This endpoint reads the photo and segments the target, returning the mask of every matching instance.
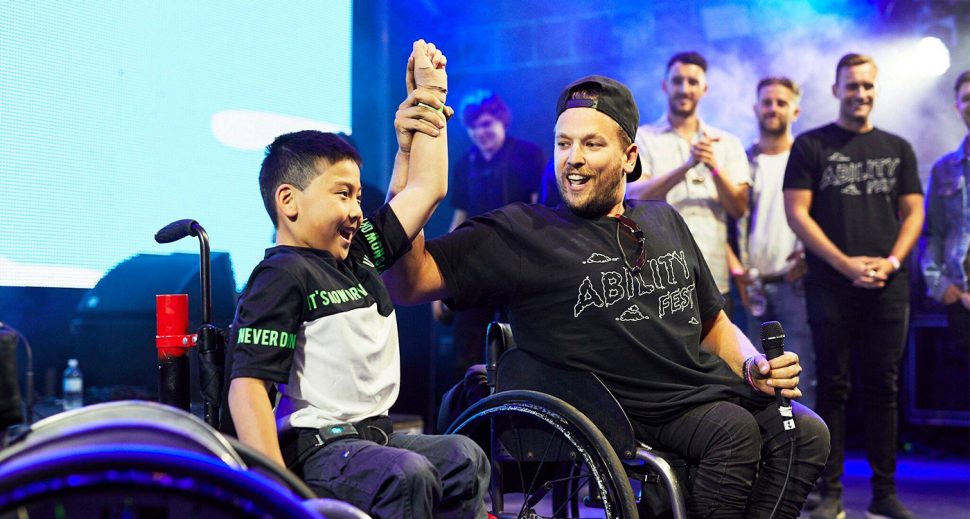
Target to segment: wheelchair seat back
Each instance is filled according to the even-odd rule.
[[[495,363],[496,367],[492,380],[496,391],[521,390],[530,390],[552,395],[570,404],[597,425],[620,459],[633,459],[637,450],[633,427],[620,405],[599,378],[594,373],[555,366],[525,351],[507,343],[511,338],[511,332],[506,323],[492,323],[489,328],[489,351],[488,362],[492,361],[493,341],[501,340],[505,348]],[[500,435],[503,444],[508,449],[510,432]],[[520,434],[520,441],[528,436]]]

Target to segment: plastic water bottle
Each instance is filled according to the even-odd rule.
[[[78,359],[68,359],[68,368],[64,371],[63,380],[63,408],[65,411],[79,408],[83,406],[83,376],[78,367]]]
[[[760,277],[760,273],[757,268],[751,268],[748,274],[752,281],[748,286],[747,291],[750,314],[755,317],[760,317],[764,315],[767,309],[767,299],[762,282]]]

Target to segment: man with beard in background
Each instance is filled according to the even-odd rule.
[[[732,267],[732,275],[740,292],[741,300],[748,312],[748,337],[753,341],[759,340],[761,321],[777,320],[784,325],[786,350],[798,353],[803,369],[799,386],[803,394],[801,403],[813,409],[815,405],[815,392],[814,357],[806,314],[806,306],[803,279],[806,272],[803,246],[787,224],[782,188],[785,170],[793,141],[792,124],[799,116],[800,88],[788,77],[766,77],[759,81],[756,89],[757,101],[753,108],[759,127],[759,139],[747,151],[752,176],[751,209],[748,218],[742,219],[739,225],[741,260],[746,268],[736,272]],[[751,268],[756,269],[765,297],[763,312],[755,316],[746,296],[746,289],[753,283]]]
[[[683,216],[712,272],[719,291],[729,303],[728,217],[738,219],[747,211],[750,175],[742,144],[736,136],[708,125],[697,114],[698,105],[707,92],[707,60],[697,52],[684,52],[673,55],[668,62],[665,77],[661,85],[668,101],[668,111],[652,125],[640,126],[636,139],[643,165],[643,178],[629,185],[628,198],[643,200],[666,200]],[[733,313],[728,305],[726,312],[729,316]]]

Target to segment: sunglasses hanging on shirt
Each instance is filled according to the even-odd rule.
[[[617,220],[616,238],[617,244],[620,249],[625,264],[632,274],[636,274],[641,271],[645,263],[645,249],[644,244],[645,240],[643,232],[635,221],[621,214],[617,214],[612,217]],[[636,252],[634,263],[631,265],[626,250],[635,244]]]

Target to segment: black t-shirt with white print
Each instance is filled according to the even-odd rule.
[[[635,220],[646,235],[646,266],[635,276],[625,264],[635,262],[636,247],[625,246],[627,261],[621,252],[616,218],[583,219],[561,206],[555,209],[535,205],[513,204],[467,221],[449,234],[426,244],[442,273],[455,307],[461,309],[486,304],[507,303],[517,346],[553,364],[594,372],[600,377],[632,418],[647,421],[671,419],[687,408],[712,401],[751,396],[751,392],[722,360],[700,348],[702,322],[716,317],[724,302],[686,224],[677,212],[665,202],[626,202],[624,215]]]
[[[328,252],[309,248],[286,246],[271,247],[254,270],[239,300],[231,332],[228,370],[230,378],[249,377],[278,383],[282,397],[276,411],[279,428],[298,427],[320,427],[334,423],[354,421],[386,412],[397,397],[400,378],[400,361],[394,307],[379,274],[410,249],[410,242],[390,206],[384,205],[370,218],[365,220],[352,242],[348,258],[340,262]]]
[[[916,158],[911,145],[902,138],[877,128],[865,133],[853,133],[833,123],[798,135],[793,145],[784,178],[784,189],[805,189],[813,191],[809,213],[829,239],[848,256],[886,257],[890,255],[901,225],[898,213],[900,195],[922,193]],[[850,288],[852,282],[811,251],[807,251],[806,260],[809,268],[808,281],[845,289]],[[892,278],[887,291],[905,299],[908,289],[908,280],[903,262],[903,270]]]

